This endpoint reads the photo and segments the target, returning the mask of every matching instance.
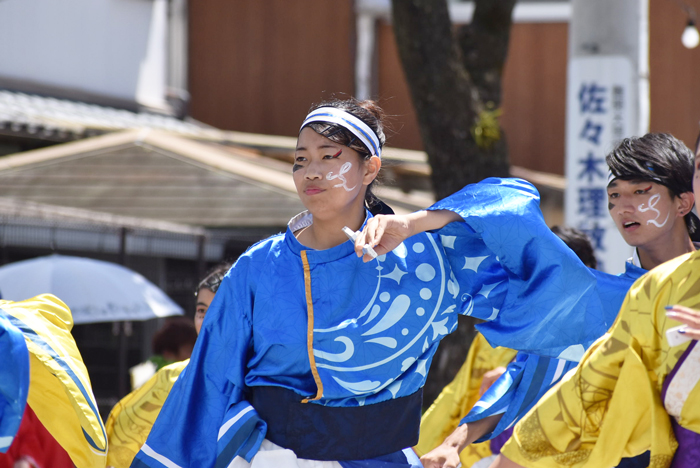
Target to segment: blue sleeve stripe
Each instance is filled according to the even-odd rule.
[[[524,370],[525,374],[512,399],[513,405],[500,420],[497,426],[491,434],[484,437],[484,440],[496,437],[519,421],[544,395],[551,387],[559,381],[566,371],[576,366],[577,362],[531,355],[527,358],[530,361]],[[530,371],[533,362],[536,362],[534,370]]]
[[[236,425],[239,420],[248,413],[254,410],[253,406],[247,405],[243,410],[238,413],[233,417],[223,424],[220,429],[218,435],[217,440],[220,440],[232,426]]]
[[[546,379],[551,363],[556,359],[536,356],[529,357],[538,361],[535,369],[532,374],[523,378],[523,382],[529,383],[524,389],[527,390],[522,398],[520,407],[516,414],[520,417],[524,415],[527,407],[537,401],[538,397],[545,393],[547,389],[551,386],[550,379]]]
[[[257,453],[262,442],[264,438],[263,434],[259,431],[255,431],[248,439],[240,450],[238,454],[249,462],[251,461],[253,456]]]
[[[219,452],[216,459],[215,468],[226,468],[236,456],[242,453],[244,447],[247,447],[246,451],[250,452],[252,448],[248,446],[252,438],[254,444],[257,439],[254,432],[257,425],[261,421],[258,417],[254,416],[247,419],[236,431],[233,436]],[[253,454],[258,451],[255,449]],[[247,454],[249,456],[252,454]]]
[[[503,431],[512,426],[527,413],[552,385],[559,381],[566,371],[576,366],[577,362],[522,353],[518,353],[518,362],[509,364],[507,373],[489,390],[462,421],[460,424],[473,422],[494,415],[504,413],[499,422],[492,432],[481,437],[478,441],[484,441],[500,435]]]
[[[479,415],[479,419],[495,414],[498,414],[506,411],[512,399],[512,395],[514,394],[513,390],[508,390],[506,393],[496,400],[484,401],[486,400],[480,400],[474,405],[472,410],[474,415]]]
[[[509,364],[506,371],[481,398],[461,421],[460,424],[469,423],[497,414],[501,414],[507,411],[512,403],[515,399],[518,389],[524,374],[523,363],[518,361]],[[526,356],[524,353],[519,353],[517,359],[521,359]]]
[[[158,468],[164,467],[165,468],[183,468],[170,460],[166,457],[156,452],[145,443],[141,448],[141,451],[131,465],[131,468],[139,467]],[[145,455],[155,462],[158,464],[151,464],[142,459],[141,458],[141,454]]]

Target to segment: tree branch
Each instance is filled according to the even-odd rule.
[[[432,182],[437,195],[443,197],[461,188],[452,184],[447,167],[449,158],[466,159],[468,152],[465,142],[469,140],[469,132],[475,121],[474,106],[475,97],[471,92],[471,81],[464,68],[454,35],[446,0],[394,0],[392,4],[393,22],[397,45],[421,131],[421,136],[433,170]]]
[[[480,100],[484,103],[492,102],[494,107],[500,107],[501,95],[501,84],[503,68],[507,56],[513,10],[516,0],[476,0],[472,22],[459,28],[457,35],[459,44],[462,54],[464,65],[477,89]]]

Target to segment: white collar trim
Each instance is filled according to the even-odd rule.
[[[632,263],[635,266],[642,268],[637,248],[635,248],[634,251],[633,256],[627,260],[628,263]],[[696,250],[700,250],[700,242],[693,242],[694,247],[695,246]]]

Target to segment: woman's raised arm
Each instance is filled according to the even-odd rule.
[[[355,249],[358,256],[362,256],[365,262],[372,260],[372,255],[363,253],[363,246],[371,246],[378,255],[386,254],[395,248],[407,238],[424,231],[439,229],[452,222],[462,220],[458,213],[447,210],[430,210],[428,211],[419,211],[404,215],[378,215],[368,220],[364,228],[355,241]]]

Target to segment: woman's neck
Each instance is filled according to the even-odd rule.
[[[313,222],[308,228],[302,230],[297,233],[297,240],[305,246],[315,250],[323,250],[335,247],[348,240],[347,236],[343,233],[342,229],[345,225],[354,231],[358,231],[364,222],[366,215],[364,205],[361,210],[357,210],[348,216],[337,216],[330,219],[322,219],[314,217]]]
[[[681,228],[672,230],[668,236],[664,236],[645,245],[637,247],[637,251],[642,268],[649,270],[679,256],[696,250],[690,238],[684,221]]]

